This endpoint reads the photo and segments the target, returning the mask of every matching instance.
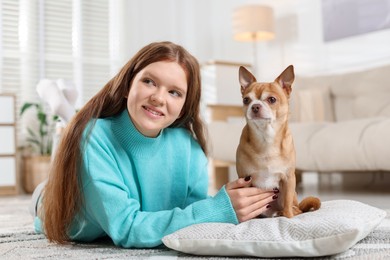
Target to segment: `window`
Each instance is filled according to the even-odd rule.
[[[0,92],[11,93],[15,94],[17,98],[16,111],[19,112],[22,104],[27,101],[34,101],[39,99],[36,90],[37,83],[44,78],[55,80],[61,78],[73,81],[79,90],[79,99],[77,106],[82,106],[88,100],[111,78],[110,71],[109,32],[109,18],[110,12],[109,0],[63,0],[59,1],[39,0],[0,0],[1,7],[0,20],[0,66],[1,70],[0,87]],[[20,140],[20,130],[18,130],[18,140]]]
[[[20,98],[18,89],[20,85],[20,57],[18,37],[18,24],[19,8],[18,1],[7,0],[0,1],[1,5],[0,23],[1,27],[0,42],[0,71],[1,75],[0,80],[0,91],[5,92],[14,92],[18,97],[18,101]]]

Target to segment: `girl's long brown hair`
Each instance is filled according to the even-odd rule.
[[[137,73],[150,64],[159,61],[173,61],[181,65],[187,76],[188,91],[182,114],[170,127],[182,127],[188,129],[197,140],[207,156],[207,149],[204,125],[200,116],[200,100],[201,94],[200,69],[197,60],[182,47],[170,42],[156,42],[148,45],[141,49],[95,96],[90,99],[74,117],[66,128],[63,134],[51,168],[48,182],[45,188],[40,213],[43,223],[43,229],[49,241],[59,243],[66,243],[70,241],[68,231],[75,216],[79,211],[83,202],[82,185],[78,170],[82,160],[81,139],[85,128],[89,121],[116,115],[126,108],[126,99],[133,80]]]

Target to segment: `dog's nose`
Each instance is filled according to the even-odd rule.
[[[258,113],[261,107],[259,104],[254,104],[251,109],[252,109],[252,112],[256,114],[257,113]]]

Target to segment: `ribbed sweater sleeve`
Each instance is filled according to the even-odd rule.
[[[237,219],[232,213],[231,205],[227,195],[225,189],[221,189],[215,196],[195,202],[183,209],[178,207],[168,210],[163,210],[154,212],[142,211],[138,201],[127,197],[126,193],[107,183],[95,183],[87,188],[86,191],[89,202],[86,209],[90,218],[93,218],[95,225],[99,226],[113,241],[116,245],[128,248],[145,248],[154,247],[160,245],[163,237],[180,229],[193,224],[209,222],[218,222],[237,223]],[[94,239],[94,237],[88,237],[88,230],[84,230],[79,239],[84,240]]]

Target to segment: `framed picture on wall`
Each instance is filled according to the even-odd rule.
[[[323,32],[324,41],[326,42],[363,34],[379,30],[390,29],[390,0],[322,0],[322,10]]]

